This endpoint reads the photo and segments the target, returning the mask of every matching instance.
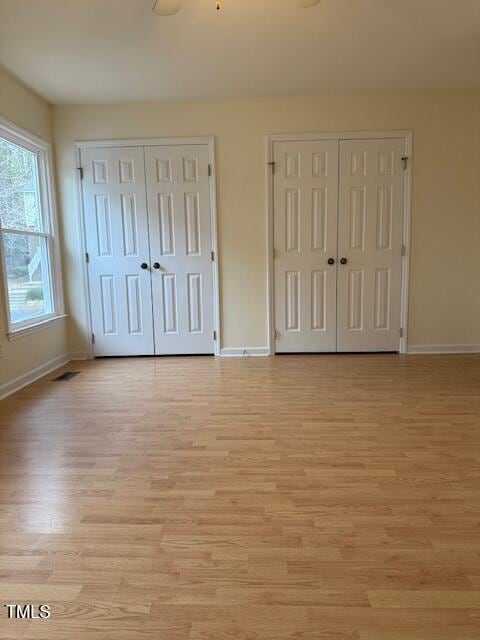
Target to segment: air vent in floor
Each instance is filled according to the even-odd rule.
[[[58,376],[57,378],[53,379],[53,381],[67,381],[71,379],[80,373],[79,371],[68,371]]]

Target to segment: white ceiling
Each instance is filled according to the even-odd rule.
[[[150,12],[154,0],[0,0],[0,63],[54,103],[85,103],[241,96],[321,94],[386,91],[480,88],[480,0],[324,0],[312,9],[299,9],[292,0],[223,0],[223,10],[216,12],[214,0],[183,0],[183,8],[175,16],[161,17]]]

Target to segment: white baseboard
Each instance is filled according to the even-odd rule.
[[[75,351],[77,352],[71,352],[70,355],[70,360],[77,361],[82,360],[86,360],[90,359],[87,352],[79,351]]]
[[[13,393],[32,383],[69,362],[71,358],[69,354],[64,354],[47,362],[31,371],[8,382],[0,386],[0,400]]]
[[[221,357],[241,357],[258,356],[265,357],[270,355],[269,347],[240,347],[238,348],[222,348],[220,353]]]
[[[433,344],[431,345],[409,345],[407,349],[407,354],[457,354],[480,353],[480,344]]]

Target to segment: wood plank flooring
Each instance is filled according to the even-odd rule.
[[[234,359],[193,358],[117,359],[70,364],[63,368],[82,372],[68,382],[51,382],[56,372],[0,403],[0,638],[30,640],[390,640],[471,640],[480,638],[480,356],[332,355]],[[48,620],[6,620],[5,603],[50,604],[52,615]]]

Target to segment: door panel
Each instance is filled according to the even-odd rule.
[[[340,154],[338,240],[338,304],[337,351],[398,351],[399,343],[401,284],[401,254],[404,204],[404,173],[402,163],[405,142],[400,139],[380,139],[376,140],[340,140]],[[348,261],[345,265],[340,264],[343,257]]]
[[[276,352],[317,352],[336,351],[336,266],[327,264],[328,258],[336,258],[337,246],[338,152],[338,140],[328,141],[310,141],[274,142],[275,171],[274,176],[274,226],[275,304]]]
[[[89,256],[88,272],[92,315],[92,324],[95,337],[94,351],[96,356],[115,355],[153,355],[153,332],[150,271],[141,269],[140,264],[144,262],[150,265],[143,148],[126,147],[122,148],[88,148],[81,151],[84,175],[83,190],[87,249]]]
[[[214,350],[213,329],[213,277],[211,257],[211,222],[210,181],[208,175],[208,149],[205,145],[145,147],[146,177],[152,263],[158,262],[161,268],[152,270],[152,289],[156,354],[212,354]]]

